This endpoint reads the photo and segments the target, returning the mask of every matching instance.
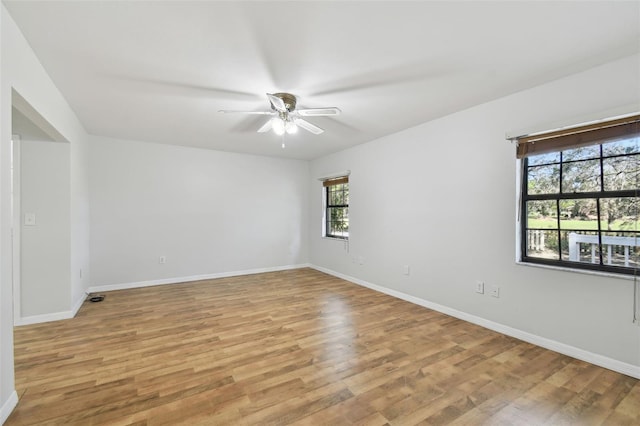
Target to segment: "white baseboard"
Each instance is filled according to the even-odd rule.
[[[14,390],[7,400],[0,409],[0,425],[4,423],[12,412],[18,403],[18,399],[17,392]]]
[[[239,271],[184,277],[179,277],[166,279],[138,282],[108,285],[89,287],[86,292],[92,293],[115,290],[138,288],[143,287],[178,283],[203,280],[229,277],[279,271],[297,269],[312,266],[309,264],[299,264]],[[70,311],[66,311],[25,317],[20,318],[14,322],[14,326],[22,326],[74,318],[78,311],[81,307],[85,300],[83,295],[74,305]]]
[[[74,318],[77,313],[81,307],[85,300],[84,295],[78,299],[70,311],[65,311],[53,313],[37,315],[19,318],[14,321],[14,326],[21,326],[48,322],[61,320]]]
[[[14,322],[14,326],[21,326],[48,322],[61,320],[73,318],[76,312],[70,311],[63,311],[60,312],[23,317],[19,319]]]
[[[95,286],[89,287],[87,291],[90,293],[137,288],[180,283],[222,278],[270,272],[274,272],[286,270],[298,269],[311,266],[309,263],[303,264],[289,265],[265,268],[260,268],[247,270],[235,271],[201,275],[154,280],[135,282]]]
[[[72,308],[71,314],[72,313],[71,317],[74,318],[77,313],[87,298],[85,293],[82,294],[82,295],[76,302]]]
[[[640,366],[630,364],[549,339],[498,323],[461,311],[381,286],[322,267],[315,265],[309,266],[317,270],[388,295],[440,312],[506,335],[513,337],[562,354],[596,365],[636,378],[640,379]]]

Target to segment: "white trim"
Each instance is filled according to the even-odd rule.
[[[86,296],[83,292],[83,294],[76,302],[72,308],[71,313],[72,314],[71,317],[74,318],[82,306],[86,299]]]
[[[35,315],[31,316],[23,317],[19,319],[14,322],[14,326],[21,326],[42,323],[61,320],[70,319],[74,317],[75,313],[72,311],[64,311],[47,314]]]
[[[130,289],[169,284],[176,284],[186,282],[232,277],[237,276],[280,271],[312,267],[307,263],[303,264],[289,265],[282,266],[237,271],[182,277],[178,277],[146,281],[92,286],[88,288],[87,292],[92,293],[117,290]]]
[[[18,403],[18,399],[17,392],[14,390],[11,394],[7,400],[0,409],[0,424],[4,424],[4,423],[12,412]]]
[[[342,238],[330,236],[322,236],[321,238],[323,239],[335,241],[342,242],[348,241],[349,240],[348,236],[347,238]]]
[[[18,92],[12,86],[11,91],[12,98],[11,101],[11,106],[14,107],[25,116],[54,141],[68,143],[70,142],[45,118]]]
[[[78,299],[70,311],[65,311],[47,314],[35,315],[26,317],[18,318],[14,320],[14,326],[21,326],[42,323],[61,320],[69,319],[74,318],[77,313],[81,307],[85,300],[84,296]]]
[[[526,262],[518,260],[514,263],[519,266],[533,267],[573,273],[580,273],[582,274],[598,276],[616,279],[628,281],[633,281],[637,278],[632,275],[624,274],[617,274],[610,272],[594,270],[584,269],[572,268],[568,266],[560,266],[543,264],[531,262]]]
[[[640,379],[640,366],[626,363],[618,360],[594,353],[556,341],[498,323],[442,305],[384,287],[325,268],[311,264],[311,268],[391,296],[452,316],[483,327],[533,344],[568,356],[636,378]]]
[[[21,316],[21,217],[21,139],[20,135],[14,134],[11,139],[12,147],[12,186],[11,190],[12,198],[12,234],[12,273],[13,295],[13,302],[14,322],[18,321]]]

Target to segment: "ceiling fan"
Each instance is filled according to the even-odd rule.
[[[336,107],[296,109],[296,104],[297,100],[295,96],[289,93],[276,93],[272,94],[266,93],[271,107],[271,111],[250,111],[220,110],[219,113],[235,113],[261,115],[266,115],[273,116],[256,131],[262,133],[273,129],[276,134],[281,135],[285,133],[292,134],[297,132],[298,126],[316,135],[324,132],[324,130],[301,117],[326,116],[339,115],[341,110]]]

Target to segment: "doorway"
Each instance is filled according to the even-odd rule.
[[[71,306],[70,256],[70,145],[23,99],[14,91],[12,110],[11,194],[12,226],[12,266],[14,325],[23,325],[60,319],[67,316]]]

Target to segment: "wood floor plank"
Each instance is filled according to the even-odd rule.
[[[501,425],[527,424],[640,425],[640,385],[638,380],[603,369],[310,269],[293,270],[137,289],[108,292],[103,302],[84,304],[75,319],[18,327],[15,331],[15,369],[19,403],[6,425],[294,425],[343,424],[376,425]]]

